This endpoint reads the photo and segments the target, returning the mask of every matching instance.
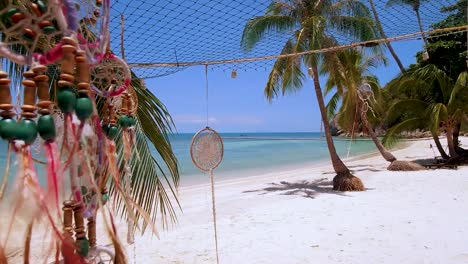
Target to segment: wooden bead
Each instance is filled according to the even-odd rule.
[[[75,237],[78,241],[78,239],[83,239],[86,235],[84,231],[85,231],[84,225],[83,210],[83,206],[81,202],[76,202],[73,208],[74,219],[75,223]]]
[[[36,3],[32,3],[31,6],[32,11],[34,12],[36,16],[40,17],[42,16],[42,12],[41,11]]]
[[[0,71],[0,78],[7,78],[8,77],[8,73],[3,71]]]
[[[32,119],[38,116],[37,115],[37,114],[33,112],[23,112],[21,115],[23,118]]]
[[[36,83],[32,80],[30,80],[26,79],[28,80],[23,80],[22,83],[24,86],[29,87],[35,87],[36,85]]]
[[[2,111],[1,113],[0,111],[0,116],[4,118],[11,118],[15,116],[16,114],[15,112],[11,111]]]
[[[15,13],[15,14],[11,16],[11,18],[12,22],[16,24],[18,23],[25,18],[25,15],[21,13]]]
[[[39,102],[36,105],[41,108],[46,108],[46,109],[50,108],[50,106],[54,103],[52,102],[47,100],[43,100]]]
[[[61,67],[62,73],[64,73],[73,74],[74,64],[74,59],[75,55],[74,54],[76,50],[76,45],[75,41],[71,38],[67,37],[63,37],[61,41],[65,44],[62,47],[63,52],[63,56],[61,62]]]
[[[90,87],[90,84],[85,82],[81,82],[83,83],[78,83],[77,86],[79,90],[78,92],[81,93],[85,93],[87,94],[92,91],[89,90]]]
[[[44,115],[48,115],[52,112],[50,110],[46,108],[43,108],[39,110],[39,114]]]
[[[37,34],[32,30],[29,28],[25,28],[24,31],[23,38],[29,41],[33,41],[35,38]]]
[[[3,110],[9,110],[13,109],[14,106],[11,104],[0,104],[0,109]]]
[[[88,225],[87,223],[88,231],[88,236],[91,249],[92,248],[96,246],[97,239],[96,236],[96,223],[94,217],[92,217],[88,219]]]
[[[58,82],[58,86],[62,88],[64,87],[68,88],[73,86],[73,83],[69,82],[70,81],[59,80]]]
[[[65,81],[74,82],[75,78],[74,75],[65,73],[61,73],[63,74],[60,74],[60,79]]]

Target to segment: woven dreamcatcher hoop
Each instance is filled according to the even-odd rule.
[[[208,66],[205,67],[206,87],[206,117],[207,127],[197,132],[192,139],[190,149],[190,153],[193,164],[199,169],[204,172],[208,172],[210,177],[211,184],[212,204],[213,223],[215,238],[216,260],[218,264],[219,264],[218,243],[215,199],[214,176],[213,172],[219,165],[223,159],[224,149],[223,140],[219,134],[208,126],[209,115],[208,108]]]

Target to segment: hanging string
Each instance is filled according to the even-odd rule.
[[[206,89],[206,121],[206,127],[209,127],[209,105],[208,101],[209,97],[208,88],[209,88],[208,81],[208,64],[206,64],[205,67],[205,71]]]
[[[120,38],[121,52],[122,60],[125,61],[124,38],[124,15],[122,12],[121,17],[121,21],[120,19],[121,25],[121,33]]]
[[[213,223],[214,227],[215,240],[216,256],[216,263],[219,264],[218,242],[217,229],[217,224],[216,219],[217,219],[216,215],[215,198],[214,180],[213,169],[210,169],[209,171],[211,183],[212,204]]]
[[[352,128],[351,137],[351,138],[348,145],[347,152],[347,158],[349,158],[351,147],[352,142],[354,137],[354,133],[356,120],[357,118],[358,106],[356,106],[355,116],[354,119]]]

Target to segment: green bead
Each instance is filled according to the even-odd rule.
[[[117,126],[111,125],[110,124],[109,129],[107,134],[111,139],[115,138],[118,133],[118,129]]]
[[[81,121],[85,120],[90,117],[93,112],[93,106],[92,102],[90,98],[86,96],[82,96],[84,97],[80,97],[76,100],[75,111],[75,112],[77,116]]]
[[[107,193],[103,193],[105,194],[102,194],[101,199],[102,204],[105,205],[109,199],[109,197]]]
[[[35,39],[33,37],[28,34],[23,34],[23,36],[22,36],[24,40],[29,41],[27,42],[31,42]]]
[[[10,18],[15,14],[20,12],[21,11],[17,8],[10,8],[6,13],[6,15],[5,13],[6,18]]]
[[[57,94],[57,100],[58,106],[63,113],[71,113],[74,111],[76,103],[76,96],[74,91],[70,88],[66,87],[67,88],[59,88],[59,90]]]
[[[88,255],[90,246],[89,243],[89,241],[85,238],[81,238],[83,239],[77,239],[76,243],[77,243],[78,250],[78,254],[83,257],[86,257]]]
[[[135,117],[131,116],[128,117],[129,122],[129,126],[131,127],[135,125],[136,124],[136,120]]]
[[[121,127],[125,127],[124,128],[129,126],[129,117],[126,115],[121,115],[119,118],[118,122]]]
[[[88,191],[86,187],[85,186],[81,186],[81,191],[82,195],[86,195]]]
[[[9,118],[2,118],[4,119],[0,120],[0,137],[5,140],[11,140],[15,138],[18,125],[18,124],[15,119]]]
[[[45,3],[43,1],[39,0],[37,1],[37,5],[40,10],[43,14],[47,12],[47,7]]]
[[[43,33],[46,34],[51,34],[55,32],[56,30],[56,28],[52,26],[46,26],[42,28]]]
[[[17,139],[25,141],[26,144],[29,145],[33,143],[37,137],[37,126],[35,122],[33,120],[29,119],[22,119],[18,124],[17,129],[16,136]]]
[[[46,141],[52,141],[55,139],[56,135],[56,129],[54,121],[54,118],[50,115],[43,115],[39,117],[37,125],[38,132],[42,139]]]
[[[107,135],[109,130],[109,124],[103,124],[102,127],[103,132]]]

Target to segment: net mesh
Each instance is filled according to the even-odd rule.
[[[184,69],[189,65],[204,64],[214,64],[210,68],[226,70],[238,70],[269,69],[274,62],[274,58],[244,62],[238,61],[246,58],[261,57],[279,54],[288,36],[277,33],[268,34],[252,51],[246,52],[241,49],[240,43],[243,30],[245,25],[250,18],[263,15],[271,0],[234,0],[230,1],[220,0],[113,0],[111,7],[111,18],[110,29],[112,50],[120,56],[124,49],[126,60],[138,76],[144,78],[151,78],[171,74]],[[387,0],[374,0],[375,6],[387,37],[392,38],[421,32],[413,8],[408,5],[398,5],[386,6]],[[442,1],[422,1],[419,10],[424,31],[431,30],[433,24],[447,17],[451,13],[441,12],[441,8],[455,4],[458,0],[446,0]],[[340,45],[347,45],[357,41],[343,35],[335,35]],[[122,29],[121,16],[124,15],[123,34],[125,40],[123,50],[121,46]],[[415,39],[420,38],[422,34],[414,34],[399,39]],[[366,5],[370,8],[369,1],[363,0]],[[450,34],[454,32],[442,32],[439,34]],[[235,60],[224,63],[218,61]]]

